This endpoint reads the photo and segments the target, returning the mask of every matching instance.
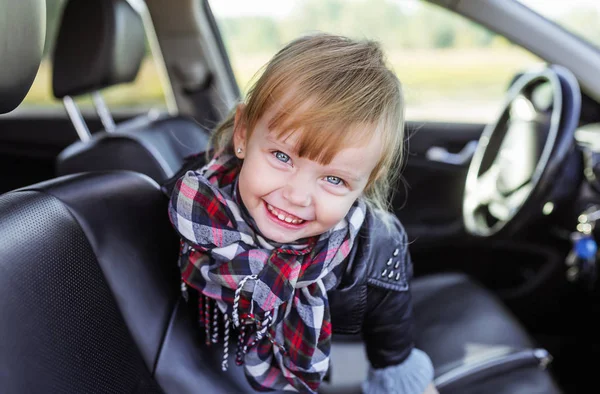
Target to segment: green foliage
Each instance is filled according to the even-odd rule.
[[[318,31],[324,31],[359,38],[367,37],[378,40],[388,49],[412,49],[494,47],[498,42],[495,34],[457,15],[430,4],[418,1],[364,0],[305,0],[297,3],[297,8],[287,17],[278,19],[266,16],[227,18],[219,19],[220,26],[232,53],[274,52],[284,43],[302,34]]]
[[[302,34],[317,31],[336,33],[358,38],[366,37],[378,40],[387,48],[393,50],[409,49],[478,48],[506,47],[511,45],[507,40],[473,22],[435,5],[417,0],[305,0],[297,2],[296,7],[287,18],[262,17],[222,18],[220,22],[221,28],[234,53],[254,53],[262,51],[272,53],[284,43]],[[566,13],[557,15],[558,22],[591,42],[597,42],[600,37],[600,26],[597,22],[600,17],[597,7],[577,3],[577,7]]]
[[[280,37],[280,27],[273,18],[258,16],[256,17],[246,17],[230,18],[219,20],[219,26],[222,35],[228,38],[227,43],[229,52],[238,53],[254,53],[258,51],[264,51],[275,52],[282,44]]]

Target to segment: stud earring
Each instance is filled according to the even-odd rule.
[[[237,151],[238,154],[242,153],[242,148],[239,148],[238,146]]]

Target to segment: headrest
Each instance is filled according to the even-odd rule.
[[[65,6],[53,56],[53,92],[55,97],[74,96],[93,92],[110,86],[133,81],[136,77],[145,53],[145,33],[141,15],[125,0],[70,0]]]
[[[20,104],[29,90],[39,68],[43,54],[46,32],[46,0],[0,0],[0,114],[10,112]]]

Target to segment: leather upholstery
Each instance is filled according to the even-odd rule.
[[[66,205],[51,195],[30,191],[5,194],[0,199],[0,298],[0,350],[0,385],[3,393],[15,394],[20,393],[67,392],[72,393],[95,392],[160,392],[151,377],[121,315],[114,297],[102,273],[93,249],[84,233]]]
[[[531,349],[534,345],[507,309],[486,291],[470,278],[462,274],[437,274],[413,281],[413,293],[415,324],[418,330],[416,346],[428,353],[432,359],[437,377],[471,359],[506,353],[516,349]]]
[[[93,250],[103,275],[121,310],[125,321],[136,341],[148,368],[153,367],[166,324],[170,318],[171,310],[179,295],[177,287],[164,285],[178,282],[178,273],[171,264],[167,263],[177,251],[178,244],[170,229],[164,210],[156,209],[164,203],[162,196],[153,193],[153,184],[144,176],[133,174],[108,173],[100,179],[89,176],[74,176],[59,182],[49,182],[26,189],[42,191],[55,197],[66,205],[83,231]],[[151,232],[140,232],[144,228],[152,228]],[[131,297],[131,293],[144,295],[136,298]]]
[[[157,181],[165,180],[175,174],[183,164],[186,157],[192,154],[206,150],[209,137],[208,132],[192,119],[183,116],[173,117],[167,117],[156,120],[143,116],[119,124],[116,131],[111,133],[103,132],[95,133],[89,141],[74,143],[61,152],[57,158],[56,165],[57,175],[64,175],[87,171],[128,170],[139,172],[147,175]]]
[[[89,93],[135,79],[145,52],[144,29],[141,17],[126,0],[101,0],[90,2],[86,0],[71,0],[66,4],[54,54],[53,81],[54,95],[58,98]],[[145,174],[157,181],[162,181],[172,176],[183,164],[186,156],[206,150],[209,136],[208,131],[190,118],[179,116],[167,116],[157,119],[145,115],[117,124],[115,130],[110,132],[100,130],[93,133],[90,140],[77,142],[69,146],[58,155],[56,162],[56,175],[63,175],[89,171],[120,170],[130,170]]]
[[[472,373],[460,382],[445,390],[440,390],[441,394],[488,392],[493,387],[493,393],[560,393],[550,374],[530,361],[529,365],[519,366],[509,369],[498,368],[496,374],[491,376],[484,373],[478,374],[477,365],[483,361],[498,360],[499,365],[508,365],[512,354],[519,351],[535,349],[535,345],[509,311],[490,293],[486,291],[472,279],[463,274],[453,273],[445,273],[416,279],[412,284],[416,333],[416,346],[430,355],[434,366],[436,378],[459,368],[472,369]],[[535,390],[530,389],[535,384]]]
[[[538,366],[530,366],[530,367],[518,369],[497,374],[491,377],[486,377],[486,379],[472,382],[467,385],[458,386],[448,390],[443,389],[439,390],[440,394],[478,394],[482,393],[505,394],[559,394],[561,391],[549,376],[548,372],[539,368]]]
[[[502,357],[511,355],[516,351],[535,349],[535,345],[506,308],[489,293],[465,274],[447,273],[416,278],[411,283],[413,300],[414,334],[416,347],[428,353],[434,366],[436,378],[460,368],[469,371],[462,380],[446,388],[440,388],[440,394],[485,393],[533,393],[556,394],[561,392],[548,372],[532,362],[519,364],[512,368],[497,368],[494,373],[477,373],[476,366],[483,361],[495,360],[503,364]],[[336,336],[332,348],[332,367],[331,382],[324,384],[321,391],[324,394],[360,393],[360,383],[366,378],[369,365],[367,361],[365,347],[357,336]]]
[[[145,35],[142,18],[126,0],[69,0],[65,7],[54,50],[52,84],[55,97],[75,96],[96,91],[109,86],[133,81],[136,77],[145,53]]]
[[[46,33],[45,25],[46,13],[46,2],[42,0],[0,0],[0,114],[10,112],[20,104],[29,90],[37,73],[42,58]]]
[[[44,392],[117,392],[149,393],[165,391],[175,393],[198,392],[198,386],[212,393],[243,392],[239,388],[219,378],[205,359],[193,331],[187,314],[181,314],[178,272],[175,262],[178,243],[171,229],[166,212],[167,201],[156,183],[143,175],[130,172],[116,172],[105,174],[83,174],[57,179],[9,193],[0,197],[0,313],[0,385],[3,393]]]

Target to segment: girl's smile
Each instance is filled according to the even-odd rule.
[[[267,211],[267,216],[272,222],[286,230],[293,230],[291,231],[299,230],[306,226],[311,222],[297,217],[286,212],[273,207],[269,204],[265,202],[264,205]]]
[[[288,224],[300,225],[306,222],[306,220],[300,218],[285,211],[276,208],[269,204],[265,202],[266,207],[269,212],[275,218],[279,221]]]

